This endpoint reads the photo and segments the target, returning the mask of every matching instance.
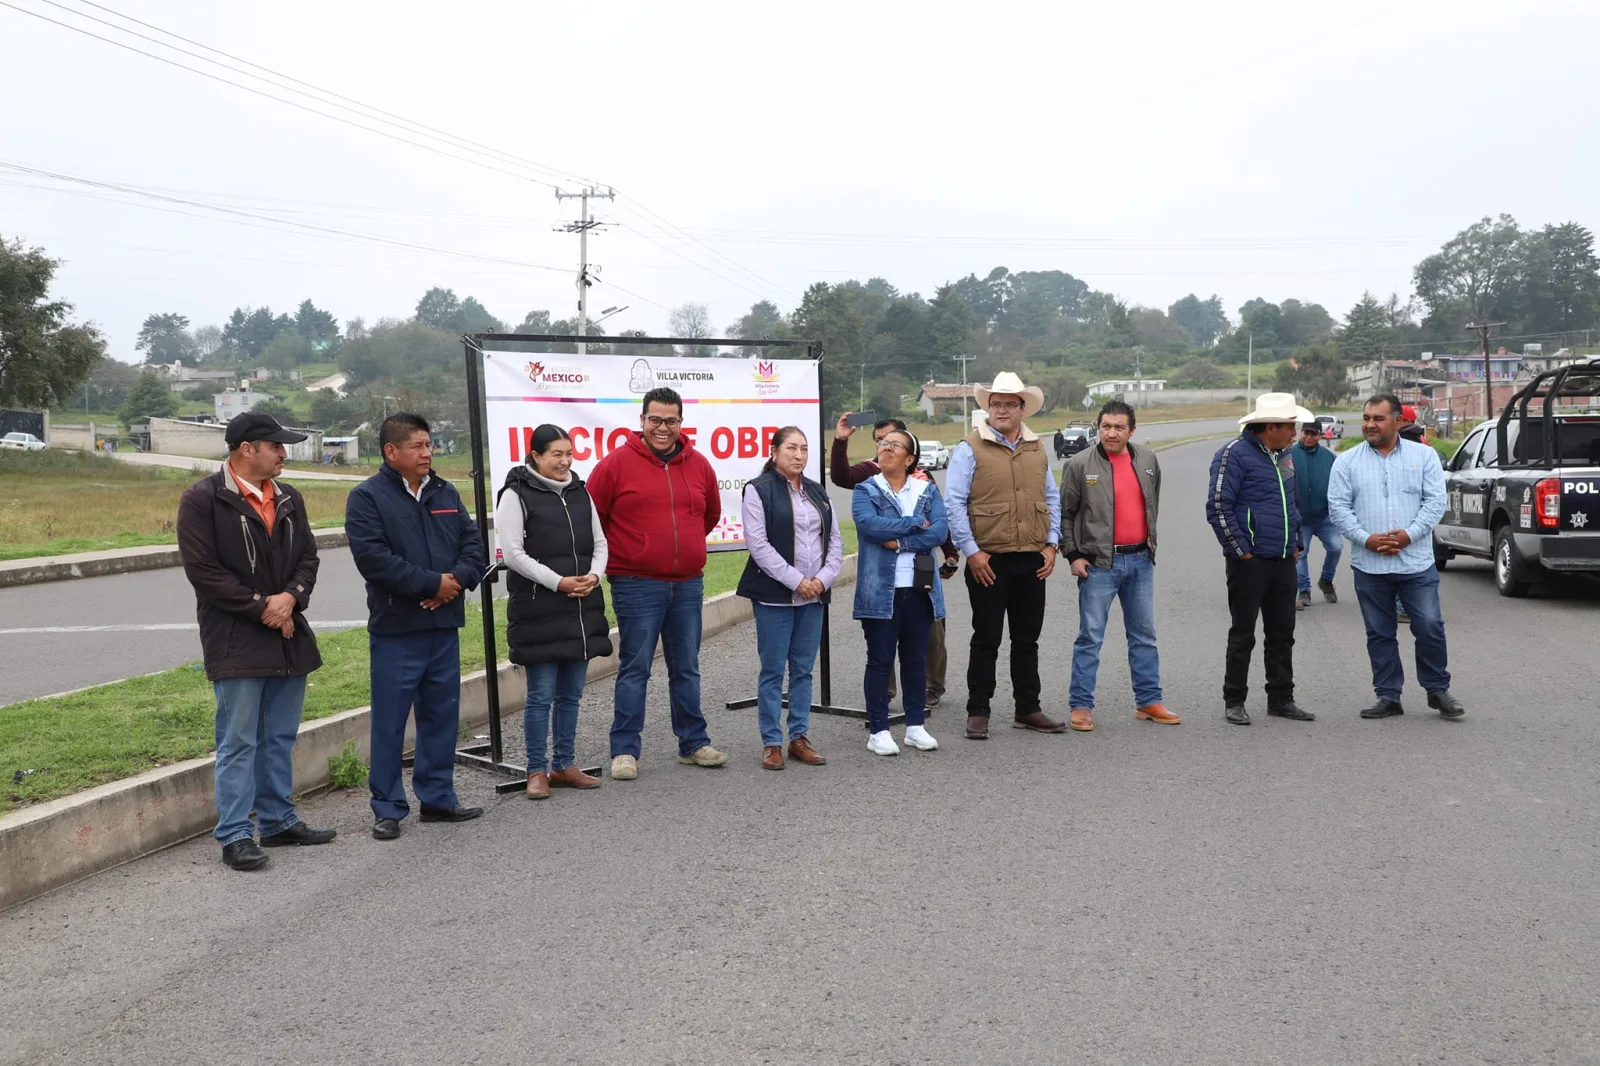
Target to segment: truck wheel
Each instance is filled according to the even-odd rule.
[[[1443,571],[1447,568],[1449,561],[1454,557],[1454,553],[1439,542],[1436,534],[1432,539],[1434,562],[1436,569]]]
[[[1515,545],[1510,525],[1503,525],[1496,534],[1494,544],[1494,576],[1497,590],[1503,597],[1520,598],[1527,596],[1530,583],[1525,580],[1517,580],[1516,575],[1523,571],[1524,565]]]

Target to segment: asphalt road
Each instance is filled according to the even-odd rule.
[[[1166,696],[1182,726],[1134,723],[1119,620],[1112,618],[1094,733],[1045,736],[1000,728],[983,744],[959,736],[968,613],[960,585],[951,586],[951,702],[930,720],[942,751],[871,757],[858,721],[817,716],[811,734],[830,765],[763,772],[753,713],[719,708],[753,689],[753,632],[745,626],[706,644],[701,660],[713,739],[734,755],[720,771],[677,766],[667,728],[665,684],[653,682],[641,779],[536,803],[492,796],[489,777],[461,770],[462,796],[490,809],[467,826],[408,825],[398,843],[373,842],[361,794],[324,795],[302,805],[307,819],[342,831],[330,847],[274,854],[270,868],[250,876],[225,870],[210,839],[194,840],[0,915],[2,1063],[744,1063],[1504,1064],[1600,1062],[1600,951],[1597,679],[1592,665],[1600,598],[1588,593],[1501,600],[1482,565],[1453,566],[1442,583],[1457,690],[1470,710],[1458,723],[1429,714],[1412,686],[1405,717],[1365,723],[1355,713],[1370,696],[1359,614],[1341,568],[1342,601],[1298,616],[1298,700],[1320,716],[1311,724],[1267,720],[1258,688],[1249,729],[1225,725],[1219,698],[1226,611],[1220,554],[1200,515],[1208,444],[1168,450],[1157,597]],[[1076,594],[1061,573],[1051,586],[1044,693],[1063,712]],[[835,698],[858,703],[863,649],[845,594],[832,608]],[[584,698],[579,760],[603,758],[612,686],[602,681]]]
[[[28,665],[0,670],[0,705],[177,667],[200,657],[193,591],[178,568],[21,587],[0,589],[0,646],[9,662]],[[310,617],[314,630],[325,631],[363,623],[367,615],[363,586],[346,549],[324,550]],[[1140,432],[1140,440],[1167,440],[1233,429],[1227,419],[1153,425]],[[131,461],[174,460],[181,463],[206,462],[173,457],[118,453]],[[849,514],[850,493],[833,489],[836,507]]]

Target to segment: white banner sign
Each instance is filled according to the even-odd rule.
[[[643,395],[655,387],[671,387],[683,397],[684,437],[713,464],[721,494],[722,519],[706,540],[710,551],[744,548],[740,508],[743,485],[758,475],[769,455],[772,435],[784,425],[797,425],[806,432],[810,448],[810,476],[821,482],[829,439],[818,439],[820,406],[818,363],[812,360],[709,359],[531,353],[484,352],[484,373],[490,458],[491,498],[504,485],[511,467],[524,460],[533,431],[545,422],[564,428],[572,438],[575,470],[586,480],[598,461],[639,429]]]

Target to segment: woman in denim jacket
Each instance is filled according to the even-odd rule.
[[[854,488],[851,513],[857,529],[859,553],[853,616],[862,622],[868,653],[864,683],[869,731],[868,750],[879,755],[896,755],[900,751],[888,729],[888,682],[898,647],[905,712],[905,744],[922,751],[936,750],[937,742],[925,729],[926,651],[932,623],[946,614],[935,554],[948,533],[943,501],[934,482],[911,477],[918,461],[919,443],[908,431],[892,431],[878,441],[876,457],[881,472]],[[916,559],[927,557],[919,580]]]

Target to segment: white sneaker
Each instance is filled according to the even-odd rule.
[[[928,732],[924,726],[907,726],[904,733],[904,742],[909,746],[922,751],[933,751],[938,749],[938,741]]]
[[[899,754],[900,750],[893,739],[891,734],[887,729],[870,734],[868,742],[868,750],[874,754],[884,756],[893,756]]]

